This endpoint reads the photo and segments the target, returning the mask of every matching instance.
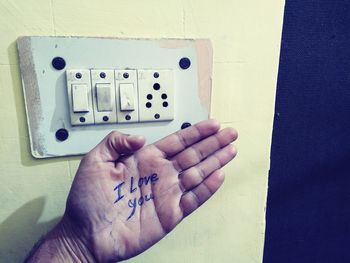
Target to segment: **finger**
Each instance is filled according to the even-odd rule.
[[[129,154],[135,152],[143,146],[145,142],[145,138],[142,136],[131,136],[115,131],[113,131],[102,140],[87,156],[101,160],[105,162],[114,162],[123,154]]]
[[[185,192],[180,201],[180,205],[182,209],[184,216],[187,216],[199,207],[213,195],[219,188],[222,184],[224,180],[224,175],[221,170],[217,170],[207,177],[204,181],[191,191]]]
[[[154,145],[168,157],[174,156],[176,154],[182,151],[186,148],[195,143],[215,133],[220,129],[220,125],[217,121],[213,120],[206,120],[184,129],[170,135],[154,143]]]
[[[195,144],[181,152],[177,155],[173,157],[173,163],[175,168],[180,172],[185,170],[197,164],[218,150],[226,146],[232,142],[237,138],[237,133],[234,129],[230,128],[225,128],[219,132]]]
[[[216,152],[203,161],[196,165],[184,171],[180,176],[180,183],[183,190],[188,191],[192,189],[200,184],[211,174],[215,171],[223,167],[235,157],[237,153],[236,148],[230,144]]]

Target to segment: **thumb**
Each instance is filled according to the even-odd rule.
[[[123,154],[130,154],[136,151],[142,147],[145,143],[145,138],[142,136],[132,136],[128,135],[115,131],[113,131],[102,140],[89,154],[91,157],[100,159],[105,162],[114,162]]]

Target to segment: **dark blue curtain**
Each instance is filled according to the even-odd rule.
[[[280,62],[271,153],[271,162],[266,219],[267,220],[264,255],[264,263],[343,263],[350,262],[350,0],[286,0]]]

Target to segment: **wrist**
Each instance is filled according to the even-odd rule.
[[[78,233],[76,233],[74,227],[67,218],[63,217],[62,219],[51,232],[49,232],[37,249],[25,262],[27,263],[56,262],[54,263],[67,262],[96,263],[96,261],[86,245],[79,237]]]

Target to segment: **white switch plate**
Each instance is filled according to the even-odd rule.
[[[210,105],[212,70],[212,48],[209,40],[143,39],[94,38],[82,37],[35,37],[20,37],[17,41],[25,102],[32,155],[37,158],[43,158],[72,155],[80,155],[89,151],[104,137],[110,132],[114,130],[129,134],[140,134],[146,137],[147,143],[151,143],[179,129],[184,122],[196,123],[209,117]],[[173,111],[173,117],[168,117],[167,120],[156,122],[132,123],[131,120],[124,123],[75,126],[71,125],[70,99],[72,95],[67,88],[67,79],[73,83],[82,84],[86,79],[73,80],[74,73],[65,77],[68,69],[95,70],[113,70],[130,71],[129,76],[136,74],[136,70],[144,70],[145,74],[158,69],[162,77],[162,70],[171,70],[173,74],[174,87],[172,96],[168,97],[169,108],[160,106],[162,101],[154,90],[150,91],[157,101],[148,113],[145,108],[136,109],[131,113],[146,120],[159,111],[160,116],[165,117]],[[51,63],[54,57],[63,57],[66,63],[65,68],[61,70],[55,69]],[[182,57],[190,58],[191,64],[188,69],[183,69],[179,66],[179,62]],[[78,121],[80,117],[84,117],[86,121],[90,121],[90,114],[80,112],[74,114],[74,121]],[[114,78],[116,88],[121,83],[127,83],[115,71]],[[56,136],[57,132],[63,130],[67,138],[61,142]],[[128,111],[116,114],[118,121],[124,119]],[[92,102],[88,107],[95,105],[96,93],[92,92],[91,97]],[[94,84],[99,83],[98,74],[93,79]],[[114,96],[119,96],[117,88]],[[114,107],[119,107],[118,102]],[[136,81],[135,85],[141,85]]]

